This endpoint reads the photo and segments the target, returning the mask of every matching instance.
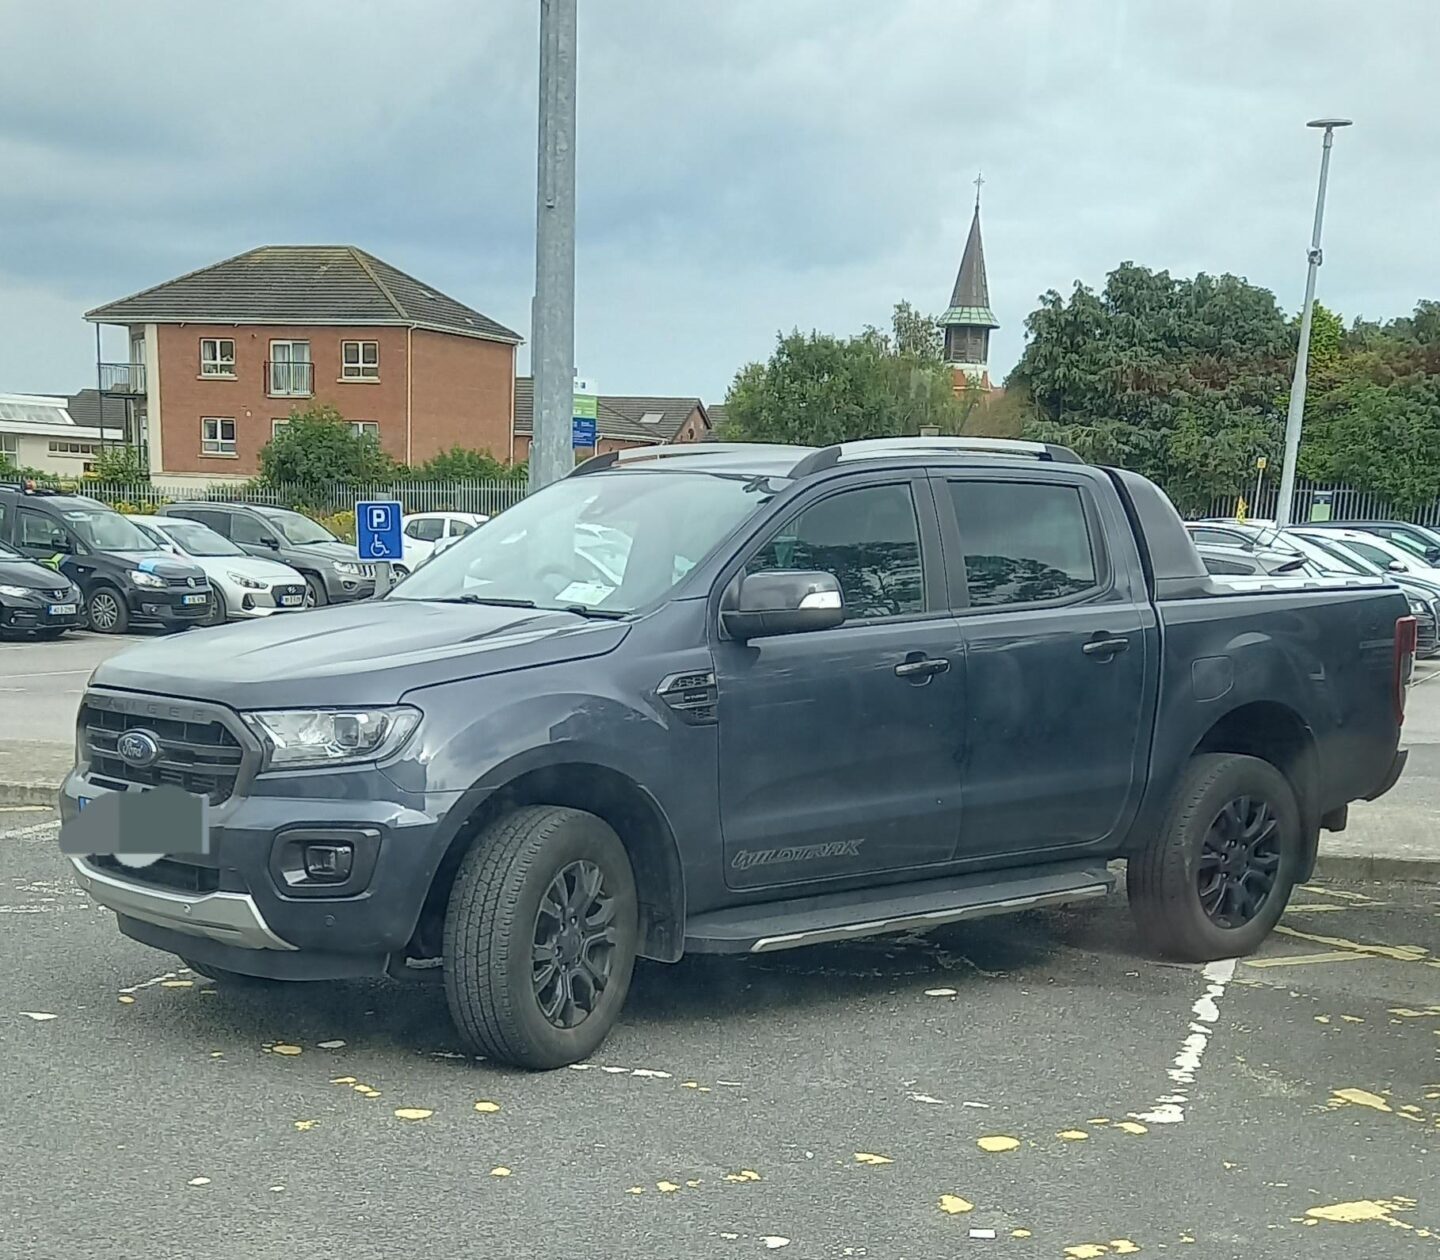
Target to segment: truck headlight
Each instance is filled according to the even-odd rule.
[[[138,586],[149,588],[163,588],[167,585],[165,579],[147,571],[135,570],[130,575],[134,583]]]
[[[257,590],[267,589],[265,583],[245,575],[229,571],[226,576],[237,585],[244,589]]]
[[[336,573],[345,576],[359,576],[362,571],[361,566],[357,563],[338,561],[333,563],[333,568]]]
[[[351,709],[306,709],[257,711],[241,714],[246,722],[265,744],[265,768],[328,766],[380,760],[398,751],[415,729],[422,714],[410,705]]]
[[[1411,597],[1408,601],[1411,613],[1416,614],[1423,615],[1429,612],[1429,609],[1424,601],[1417,598]],[[0,587],[0,593],[6,593],[9,588]]]

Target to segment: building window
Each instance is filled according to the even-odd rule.
[[[341,342],[342,356],[342,380],[379,380],[378,341],[345,340]]]
[[[202,426],[202,454],[209,456],[236,456],[235,420],[231,418],[203,418],[201,422]]]
[[[202,338],[200,341],[201,377],[235,377],[235,342],[231,339]]]
[[[352,431],[358,436],[364,436],[369,435],[379,439],[379,422],[361,421],[351,421]]]
[[[53,454],[80,455],[95,455],[97,448],[96,444],[92,443],[53,440],[48,443],[49,452]]]
[[[18,435],[10,433],[0,434],[0,455],[9,456],[14,456],[18,454]]]
[[[306,341],[271,341],[270,346],[270,359],[268,367],[268,383],[270,396],[310,396],[313,391],[313,367],[310,357],[310,343]]]
[[[272,439],[278,436],[283,428],[288,424],[288,420],[281,418],[272,418]]]

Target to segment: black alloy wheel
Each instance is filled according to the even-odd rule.
[[[542,897],[536,919],[532,957],[534,995],[546,1019],[557,1028],[574,1029],[592,1013],[609,983],[617,942],[615,899],[606,886],[601,867],[587,860],[574,861],[558,872]]]
[[[1246,795],[1228,802],[1210,824],[1196,867],[1199,895],[1205,914],[1220,927],[1239,928],[1254,919],[1274,891],[1281,861],[1280,822],[1267,800]]]

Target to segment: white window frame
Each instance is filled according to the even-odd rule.
[[[230,458],[237,457],[236,430],[234,417],[201,417],[201,454],[207,457]],[[229,425],[230,435],[228,439],[224,436],[224,425]]]
[[[293,340],[283,339],[270,341],[266,386],[268,395],[272,397],[310,397],[313,393],[313,361],[311,357],[311,343],[307,340]],[[309,383],[304,383],[300,389],[296,389],[291,367],[302,362],[310,369]],[[285,366],[289,384],[285,389],[277,388],[277,375],[276,368]],[[286,358],[282,361],[276,361],[276,350],[281,347],[286,349]],[[295,356],[296,347],[304,347],[303,356]]]
[[[231,338],[200,338],[200,375],[204,378],[232,379],[236,376],[235,363],[235,341]],[[229,355],[227,359],[222,353],[221,347],[229,345]],[[208,346],[213,348],[212,354],[207,359],[206,350]]]
[[[0,433],[0,455],[13,456],[18,455],[18,435],[13,433]]]
[[[353,432],[356,436],[363,436],[368,432],[373,434],[378,440],[380,436],[380,427],[378,422],[362,420],[351,420],[350,424]]]
[[[49,440],[48,445],[48,452],[52,454],[93,456],[97,452],[98,446],[94,443],[54,440]]]
[[[346,339],[341,341],[341,381],[379,381],[379,343],[375,340]],[[352,348],[355,356],[354,361],[349,361]],[[372,357],[367,359],[367,349]]]

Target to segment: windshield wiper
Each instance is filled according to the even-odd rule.
[[[418,602],[457,603],[529,609],[537,608],[535,601],[527,599],[482,596],[474,593],[468,593],[452,597],[432,597],[428,598],[411,596],[407,597]]]
[[[624,619],[628,614],[620,611],[595,608],[578,604],[570,604],[559,607],[559,610],[571,613],[582,617],[612,620]]]

